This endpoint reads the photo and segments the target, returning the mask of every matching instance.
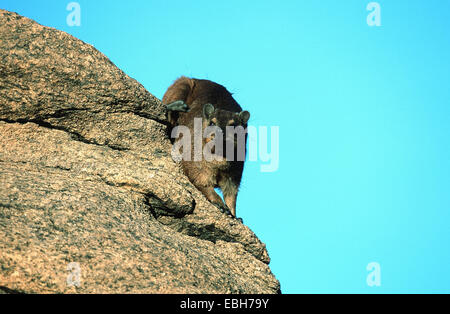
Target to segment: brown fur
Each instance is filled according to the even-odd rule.
[[[249,115],[247,111],[243,112],[242,109],[225,87],[208,80],[193,79],[185,77],[181,77],[172,84],[168,89],[163,98],[163,103],[167,105],[181,100],[190,107],[190,111],[186,113],[173,111],[168,111],[168,120],[172,128],[178,125],[182,125],[186,126],[191,130],[191,134],[194,134],[194,117],[203,118],[203,129],[212,123],[214,123],[223,130],[225,139],[225,127],[231,124],[235,126],[240,125],[246,128]],[[228,211],[236,218],[236,199],[243,172],[244,161],[229,161],[224,158],[223,161],[207,161],[202,158],[202,161],[181,161],[182,168],[184,172],[190,180],[206,197],[211,202],[223,210]],[[205,104],[212,104],[216,110],[210,115],[205,115],[204,110]],[[225,204],[216,192],[213,188],[220,188],[224,196]],[[203,139],[202,147],[211,140],[211,138]]]

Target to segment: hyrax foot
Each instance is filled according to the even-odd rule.
[[[170,111],[185,112],[189,112],[190,109],[188,105],[183,102],[184,101],[179,100],[166,105],[167,110]]]
[[[218,204],[214,204],[221,212],[229,216],[230,216],[234,217],[233,216],[230,210],[226,205]]]
[[[231,211],[226,205],[224,206],[220,204],[215,204],[219,209],[221,212],[231,217],[232,218],[234,218],[240,222],[243,223],[243,219],[239,217],[234,216]]]

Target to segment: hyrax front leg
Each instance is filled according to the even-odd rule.
[[[221,198],[216,192],[213,187],[208,186],[204,186],[198,187],[197,185],[197,187],[205,196],[209,201],[215,205],[224,213],[228,215],[232,215],[231,211],[230,210],[227,205],[223,202]]]
[[[225,202],[230,209],[233,217],[242,223],[243,223],[243,219],[236,216],[236,205],[237,193],[237,189],[233,192],[228,192],[228,194],[224,192],[224,196]]]
[[[227,192],[229,193],[224,192],[224,199],[226,204],[230,210],[232,215],[235,217],[236,217],[236,207],[237,191],[233,193],[231,192]]]
[[[232,178],[227,178],[220,181],[219,185],[223,193],[225,202],[228,207],[230,208],[232,214],[236,219],[236,202],[238,190],[238,186],[230,179]]]

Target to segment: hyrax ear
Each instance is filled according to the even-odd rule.
[[[203,106],[203,117],[207,119],[210,119],[212,116],[215,110],[214,106],[213,105],[208,103]]]
[[[242,122],[242,124],[247,124],[247,123],[250,118],[250,113],[247,111],[243,111],[239,113],[239,117]]]

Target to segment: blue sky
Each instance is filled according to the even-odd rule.
[[[69,27],[66,23],[68,1],[0,0],[0,8],[18,12],[41,23],[67,32],[96,47],[129,75],[139,81],[160,99],[173,80],[182,75],[213,80],[226,86],[243,108],[251,112],[251,124],[255,126],[280,126],[279,170],[271,173],[261,172],[259,162],[247,162],[237,207],[238,214],[266,244],[272,259],[271,268],[279,280],[284,293],[450,293],[450,57],[450,2],[415,0],[378,1],[381,7],[381,27],[369,27],[366,22],[368,1],[359,0],[233,1],[137,1],[78,1],[81,7],[81,27]],[[366,266],[372,262],[380,263],[381,270],[381,287],[368,287]]]

